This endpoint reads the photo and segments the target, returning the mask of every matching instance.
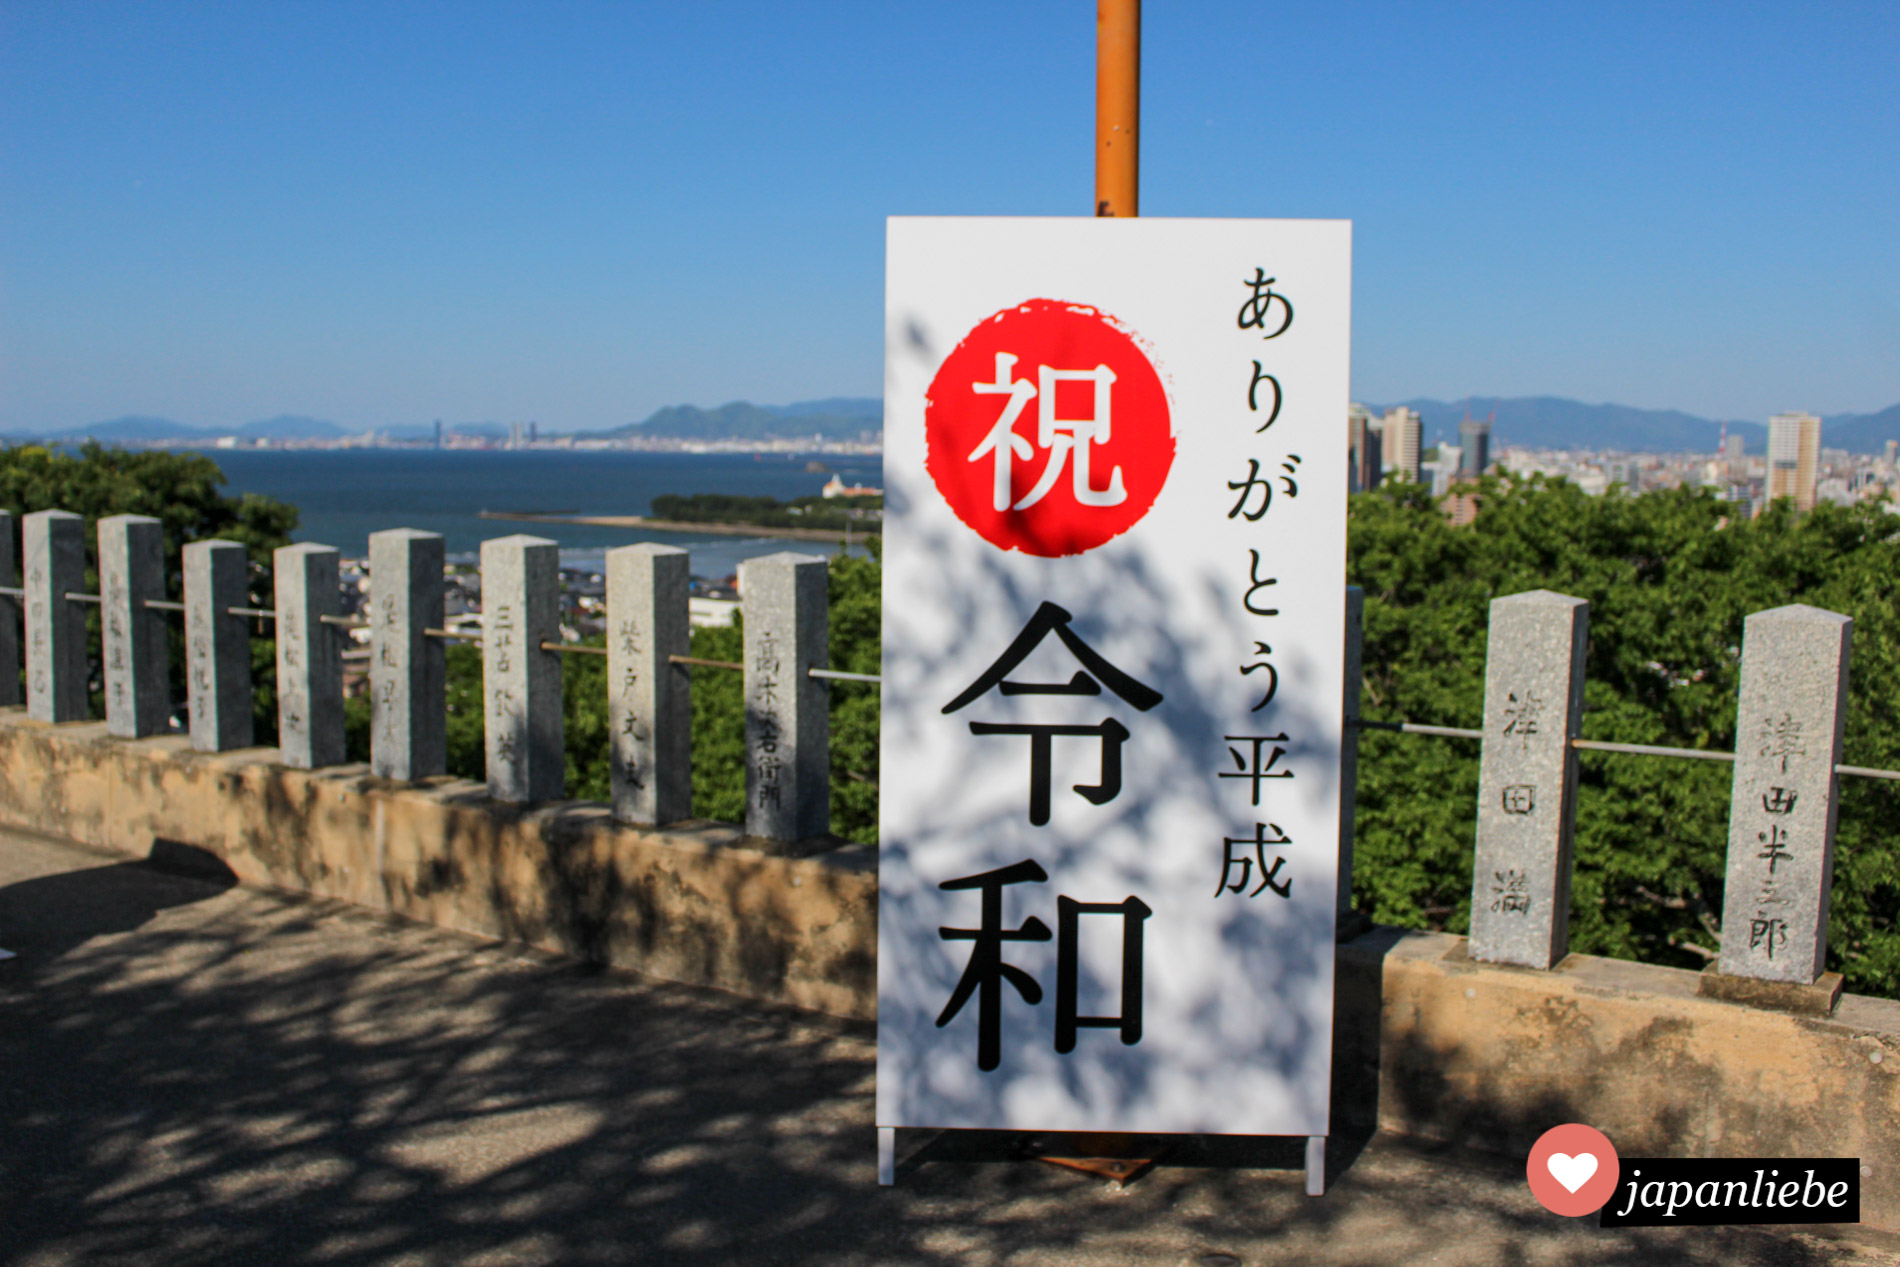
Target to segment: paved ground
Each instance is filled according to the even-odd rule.
[[[1333,1148],[1342,1169],[1325,1199],[1304,1198],[1294,1151],[1191,1148],[1126,1190],[1012,1156],[1008,1137],[901,1135],[899,1186],[875,1187],[872,1033],[867,1027],[611,974],[326,903],[283,899],[36,837],[0,832],[0,945],[19,953],[0,965],[0,1264],[871,1264],[1473,1264],[1900,1264],[1900,1239],[1740,1229],[1609,1231],[1545,1214],[1527,1195],[1520,1163],[1443,1155],[1384,1138]]]

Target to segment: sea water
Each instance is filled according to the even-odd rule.
[[[400,526],[441,533],[451,560],[474,561],[483,540],[522,532],[558,542],[564,566],[597,568],[607,548],[648,540],[691,550],[691,573],[714,580],[732,574],[740,560],[783,550],[832,555],[836,544],[763,536],[755,538],[569,524],[483,519],[481,510],[589,515],[650,515],[653,496],[717,493],[785,499],[816,494],[835,471],[847,484],[881,485],[881,458],[876,455],[646,453],[622,450],[521,450],[354,449],[350,450],[214,450],[206,452],[224,471],[229,496],[250,491],[296,505],[301,517],[292,539],[336,546],[346,557],[365,557],[369,533]]]

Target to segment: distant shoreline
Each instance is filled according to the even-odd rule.
[[[485,509],[478,512],[478,517],[484,519],[642,529],[687,534],[703,533],[707,534],[791,539],[843,543],[849,538],[861,539],[880,534],[874,530],[836,530],[729,523],[661,520],[637,516],[570,515],[533,512],[490,511]]]

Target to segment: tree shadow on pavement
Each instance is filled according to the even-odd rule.
[[[1243,1262],[1342,1263],[1470,1262],[1807,1264],[1834,1261],[1827,1250],[1736,1229],[1696,1229],[1698,1237],[1595,1230],[1547,1216],[1512,1177],[1373,1142],[1321,1201],[1303,1197],[1295,1151],[1246,1154],[1216,1140],[1123,1189],[1071,1172],[955,1150],[907,1167],[894,1189],[875,1185],[872,1028],[705,991],[578,969],[572,962],[395,921],[340,904],[228,889],[138,865],[79,870],[0,888],[0,908],[31,952],[0,971],[0,1259],[15,1264],[548,1264],[1175,1263],[1226,1253]]]

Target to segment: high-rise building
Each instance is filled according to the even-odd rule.
[[[1482,475],[1490,464],[1489,451],[1491,425],[1489,420],[1480,421],[1467,418],[1460,423],[1460,461],[1457,474],[1472,477]]]
[[[1767,485],[1764,493],[1769,500],[1785,497],[1793,497],[1798,511],[1804,512],[1814,508],[1820,459],[1821,420],[1813,414],[1790,412],[1776,415],[1769,420]]]
[[[1369,411],[1362,404],[1349,404],[1348,417],[1349,460],[1349,493],[1377,488],[1382,478],[1381,443],[1377,428]]]
[[[1734,465],[1743,462],[1745,458],[1745,437],[1739,434],[1726,434],[1724,441],[1724,448],[1723,457],[1729,464]]]
[[[1900,462],[1900,440],[1890,439],[1885,443],[1885,457],[1887,464],[1891,467]]]
[[[1389,410],[1379,421],[1380,448],[1385,468],[1400,479],[1418,483],[1421,479],[1420,452],[1420,415],[1414,410],[1400,406]]]
[[[1421,482],[1429,480],[1432,495],[1436,497],[1445,495],[1456,482],[1463,479],[1460,447],[1441,443],[1436,449],[1433,461],[1421,461]]]

